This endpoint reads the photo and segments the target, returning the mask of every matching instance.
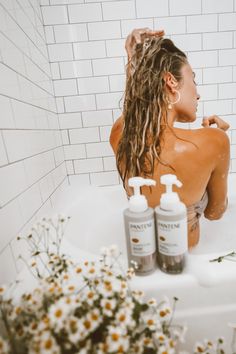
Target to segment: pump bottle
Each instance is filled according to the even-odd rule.
[[[133,177],[128,180],[128,185],[134,189],[134,195],[129,198],[129,207],[124,210],[124,219],[126,239],[128,260],[129,266],[133,267],[132,261],[137,262],[137,268],[134,272],[138,275],[146,275],[152,273],[156,267],[156,247],[155,224],[154,212],[153,208],[148,207],[148,204],[145,196],[140,194],[140,187],[145,185],[150,186],[157,184],[154,180],[149,179],[145,179],[141,177]]]
[[[172,191],[172,185],[175,185],[180,188],[183,184],[178,180],[176,176],[172,174],[169,174],[161,176],[161,184],[166,185],[166,193],[161,194],[160,205],[155,208],[155,212],[157,232],[157,250],[158,248],[157,256],[159,267],[165,272],[174,274],[183,272],[186,256],[188,248],[187,219],[187,212],[185,204],[180,201],[178,194]]]

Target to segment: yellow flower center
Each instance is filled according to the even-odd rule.
[[[125,321],[126,317],[124,314],[121,314],[119,317],[120,322],[121,322]]]
[[[125,282],[122,282],[121,284],[121,288],[124,289],[127,287]]]
[[[33,323],[31,326],[32,331],[33,330],[37,329],[37,325],[38,327],[37,323]]]
[[[115,333],[112,333],[111,337],[113,341],[118,341],[120,337],[119,334]]]
[[[94,319],[94,321],[98,320],[99,316],[96,314],[94,313],[93,312],[91,317],[93,321]]]
[[[84,326],[86,329],[90,329],[91,327],[91,322],[89,320],[85,320],[84,322]]]
[[[148,338],[144,338],[144,345],[146,345],[150,344],[150,339]]]
[[[55,311],[55,315],[58,319],[59,318],[62,316],[62,311],[63,310],[59,309]]]
[[[18,316],[21,312],[21,308],[19,307],[18,306],[15,310],[15,311]]]
[[[105,305],[105,309],[110,310],[112,309],[110,308],[112,308],[110,303],[107,302]]]
[[[47,339],[49,340],[46,340],[44,345],[45,349],[51,349],[53,345],[53,343],[51,339]]]
[[[77,331],[77,324],[75,320],[71,320],[70,323],[70,328],[73,334],[74,333]]]
[[[121,346],[119,346],[118,351],[118,353],[124,353],[124,348],[121,344]]]

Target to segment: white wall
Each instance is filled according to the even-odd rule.
[[[40,7],[37,0],[0,0],[0,231],[0,283],[13,280],[23,264],[18,258],[19,253],[26,257],[28,253],[26,245],[16,241],[16,236],[25,232],[36,217],[50,212],[54,199],[61,187],[66,181],[66,170],[58,119],[56,108],[47,49]]]
[[[111,125],[120,113],[119,103],[124,87],[125,54],[124,47],[125,38],[132,29],[145,26],[152,28],[164,28],[167,35],[171,37],[179,47],[187,52],[191,64],[196,72],[196,79],[201,97],[198,114],[199,119],[193,126],[199,126],[202,115],[219,114],[230,123],[232,129],[229,133],[232,145],[231,154],[232,160],[231,171],[236,173],[236,11],[236,0],[125,0],[121,1],[79,0],[41,0],[47,40],[50,60],[52,64],[55,92],[60,113],[60,125],[62,129],[67,169],[71,179],[77,179],[83,182],[98,185],[116,184],[118,180],[114,157],[108,142]]]

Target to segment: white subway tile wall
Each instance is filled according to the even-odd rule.
[[[54,8],[48,6],[41,9],[38,1],[24,0],[26,1],[13,0],[9,1],[0,1],[0,103],[1,110],[0,121],[0,223],[1,227],[0,246],[0,283],[13,280],[24,264],[17,261],[18,254],[27,257],[26,246],[15,240],[19,234],[25,234],[35,220],[37,215],[49,214],[53,206],[52,198],[53,194],[67,178],[64,154],[58,116],[57,112],[47,46],[47,43],[55,44],[54,24],[68,23],[67,7],[58,6]],[[58,62],[53,67],[53,79],[61,79]],[[56,87],[59,94],[68,92],[61,82],[61,87]],[[42,16],[42,11],[47,25],[44,30]],[[49,5],[49,0],[43,0],[44,5]],[[77,84],[75,80],[76,92],[77,94]],[[73,94],[69,89],[69,95]]]
[[[232,0],[80,0],[41,0],[52,71],[61,127],[68,172],[72,180],[99,185],[119,183],[116,173],[116,166],[113,152],[109,144],[109,135],[112,124],[121,115],[122,100],[125,84],[125,73],[126,55],[124,47],[126,37],[133,28],[148,27],[152,29],[163,28],[168,36],[182,49],[186,51],[190,62],[196,74],[196,79],[201,97],[199,104],[196,123],[191,124],[191,128],[200,127],[203,115],[220,114],[231,124],[232,134],[232,145],[236,143],[235,138],[236,120],[234,116],[236,109],[236,1]],[[236,172],[235,156],[232,154],[231,172]],[[12,77],[13,84],[17,78]]]

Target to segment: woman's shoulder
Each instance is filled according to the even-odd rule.
[[[219,147],[221,149],[229,146],[229,138],[225,131],[222,130],[218,128],[206,127],[205,128],[193,129],[185,130],[181,129],[184,138],[189,139],[198,145],[203,146],[203,148],[215,148]],[[179,133],[179,131],[181,130],[177,129]]]
[[[209,146],[210,145],[212,145],[216,147],[218,146],[219,148],[228,147],[229,145],[229,138],[226,132],[218,128],[217,128],[208,127],[204,128],[193,130],[193,134],[194,134],[202,140],[202,142]]]

